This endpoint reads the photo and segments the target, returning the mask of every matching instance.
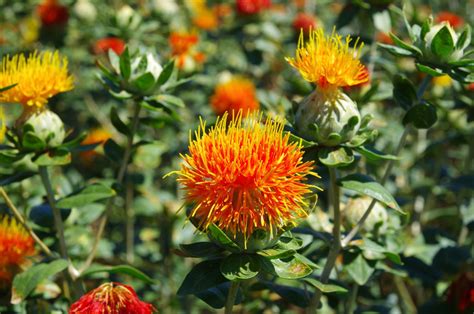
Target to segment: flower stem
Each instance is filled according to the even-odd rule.
[[[21,213],[19,211],[13,203],[6,192],[3,188],[4,187],[0,187],[0,194],[1,196],[4,200],[7,206],[13,213],[15,217],[24,227],[30,235],[39,246],[44,253],[48,256],[53,257],[54,255],[50,249],[48,247],[36,234],[32,229],[33,228],[29,227]]]
[[[125,148],[124,153],[120,167],[118,172],[116,180],[118,184],[122,184],[126,173],[131,155],[134,137],[138,127],[139,117],[141,108],[140,104],[140,100],[137,99],[134,104],[134,110],[130,132],[127,136],[127,144]],[[92,263],[95,257],[98,247],[101,238],[105,229],[106,223],[116,197],[112,197],[107,201],[105,210],[99,222],[99,226],[94,241],[92,248],[84,264],[79,272],[81,273],[85,271]]]
[[[339,242],[338,247],[335,240],[334,242],[323,270],[321,277],[321,283],[328,283],[324,281],[326,272],[328,277],[334,266],[340,250],[346,246],[355,236],[370,214],[376,202],[374,198],[356,225],[343,240]],[[419,102],[422,98],[424,93],[432,80],[432,76],[428,75],[424,77],[424,78],[417,92],[417,98]],[[318,289],[310,302],[309,313],[315,313],[320,301],[321,293]],[[401,137],[394,155],[398,156],[401,150],[404,146],[408,135],[410,131],[410,127],[406,127]],[[383,185],[390,175],[394,164],[394,160],[389,160],[384,174],[380,183]],[[336,230],[337,228],[340,237],[340,220],[337,224],[336,217],[336,211],[334,214],[335,222],[333,234],[336,234]],[[331,176],[331,167],[329,171]]]
[[[320,280],[324,285],[328,282],[332,269],[335,264],[338,255],[341,248],[341,225],[342,219],[340,210],[339,191],[339,187],[337,184],[337,172],[335,168],[329,167],[330,184],[329,188],[330,200],[332,204],[333,213],[334,217],[333,240],[328,256],[326,263],[320,278]],[[317,289],[313,297],[310,301],[308,313],[316,313],[317,309],[319,305],[322,294],[321,290]]]
[[[238,290],[240,283],[239,281],[232,281],[231,284],[228,294],[225,307],[225,314],[231,314],[232,312],[233,306],[235,302],[237,296]]]

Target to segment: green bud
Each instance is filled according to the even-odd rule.
[[[62,144],[66,134],[63,123],[59,116],[53,112],[49,110],[45,110],[40,112],[32,114],[27,120],[23,126],[23,133],[30,132],[45,143],[47,147],[51,148],[56,147]]]
[[[303,100],[299,105],[296,115],[296,130],[298,135],[306,139],[314,141],[325,146],[334,146],[351,140],[359,129],[361,117],[356,103],[345,94],[338,90],[327,92],[322,92],[318,89]]]
[[[465,45],[463,44],[457,47],[458,35],[449,23],[443,21],[442,23],[431,26],[424,36],[424,48],[427,59],[436,63],[442,62],[457,61],[463,57]]]
[[[368,208],[372,201],[369,197],[362,197],[360,198],[350,199],[344,208],[344,214],[346,221],[350,228],[356,225],[365,212]],[[376,228],[380,232],[384,233],[388,226],[388,214],[386,209],[378,202],[376,202],[362,228],[364,230],[368,232],[373,232]]]

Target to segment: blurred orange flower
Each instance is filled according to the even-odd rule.
[[[212,96],[210,101],[212,106],[217,115],[221,115],[227,112],[233,112],[238,113],[241,109],[245,115],[258,109],[259,105],[258,101],[256,98],[256,93],[254,84],[250,80],[240,77],[234,77],[226,82],[217,85],[213,95]]]
[[[184,160],[180,171],[176,171],[179,177],[178,181],[183,185],[186,192],[186,200],[194,206],[189,216],[195,218],[205,231],[212,223],[234,236],[243,235],[247,240],[257,228],[273,234],[287,226],[296,223],[296,219],[307,216],[305,195],[310,192],[311,185],[305,183],[309,175],[317,176],[312,170],[312,162],[302,162],[303,151],[301,145],[290,141],[289,133],[283,133],[283,121],[273,121],[269,119],[262,123],[261,114],[255,113],[244,119],[241,112],[228,121],[229,114],[224,114],[208,132],[204,121],[195,134],[196,138],[189,143],[189,154],[182,156]]]
[[[27,258],[35,254],[34,241],[33,239],[23,226],[14,218],[7,216],[0,217],[0,277],[10,281],[13,275],[8,268],[20,266],[25,262]]]
[[[299,13],[295,18],[293,22],[293,29],[299,33],[302,30],[304,34],[309,34],[310,31],[316,27],[316,19],[313,15],[305,13]]]
[[[236,0],[236,8],[238,13],[241,14],[246,15],[250,15],[259,13],[265,9],[267,9],[271,7],[272,1],[270,0]]]
[[[89,292],[83,296],[70,307],[69,314],[87,314],[96,313],[119,314],[126,314],[130,313],[139,314],[150,314],[155,311],[155,310],[151,304],[141,301],[132,287],[124,284],[114,282],[112,283],[106,283]]]
[[[122,54],[122,53],[125,49],[125,43],[122,39],[115,37],[108,37],[97,40],[94,44],[93,49],[94,54],[98,55],[100,54],[107,53],[109,49],[111,49],[118,55]]]
[[[437,15],[435,19],[436,23],[447,22],[454,28],[458,28],[464,25],[464,19],[460,16],[455,14],[448,11],[442,11]]]
[[[101,146],[109,139],[111,138],[111,134],[106,130],[102,128],[97,128],[92,130],[82,142],[81,145],[87,145],[98,144]],[[97,148],[93,150],[85,151],[81,152],[80,155],[82,161],[87,164],[91,164],[94,160],[99,154]]]
[[[195,61],[199,63],[203,62],[205,59],[205,55],[202,53],[195,50],[195,47],[198,43],[199,39],[198,35],[194,33],[180,32],[172,32],[169,37],[169,41],[171,48],[171,53],[176,59],[176,63],[177,67],[181,69],[185,67],[187,60]]]

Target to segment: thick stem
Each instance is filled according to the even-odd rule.
[[[32,229],[33,228],[29,227],[21,213],[19,211],[13,203],[6,192],[3,188],[4,187],[0,187],[0,194],[1,196],[4,200],[7,206],[13,213],[15,217],[23,226],[34,240],[39,246],[44,253],[50,257],[53,257],[54,255],[44,242],[38,237]]]
[[[134,110],[131,130],[127,137],[127,144],[125,148],[124,155],[117,176],[116,180],[118,184],[122,184],[129,162],[131,155],[134,137],[137,130],[139,119],[140,112],[141,108],[140,104],[140,100],[136,100],[134,106]],[[94,241],[92,248],[84,264],[79,272],[81,273],[85,271],[92,263],[95,257],[98,247],[100,240],[102,237],[107,222],[107,218],[109,215],[113,205],[115,198],[114,196],[107,201],[105,210],[103,216],[100,218],[99,225]]]
[[[329,252],[327,260],[324,268],[320,278],[320,280],[324,285],[328,282],[333,266],[334,266],[340,250],[341,248],[341,227],[342,219],[340,211],[339,191],[339,187],[337,184],[337,173],[335,168],[329,168],[330,184],[329,191],[331,200],[334,218],[333,238],[333,242]],[[310,301],[310,305],[307,313],[316,313],[317,309],[319,305],[322,294],[321,290],[316,290],[316,291],[313,297]]]
[[[225,314],[232,314],[232,310],[236,299],[240,283],[239,281],[232,281],[231,284],[226,301],[225,310]]]

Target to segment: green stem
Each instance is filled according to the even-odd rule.
[[[226,301],[225,310],[225,314],[232,314],[232,310],[237,296],[238,290],[240,283],[239,281],[232,281],[231,284]]]
[[[353,313],[356,308],[358,291],[359,289],[359,287],[355,282],[352,287],[351,292],[347,305],[346,313],[351,314]]]
[[[127,144],[124,151],[124,155],[117,176],[116,180],[118,184],[122,184],[126,173],[131,155],[133,144],[134,137],[138,127],[139,117],[141,108],[140,104],[140,100],[137,99],[134,104],[134,110],[131,129],[127,137]],[[84,264],[79,272],[81,273],[85,271],[92,263],[95,257],[98,247],[101,238],[104,232],[108,217],[112,208],[115,198],[114,196],[107,201],[106,206],[104,213],[99,222],[99,226],[94,241],[92,248]]]
[[[334,218],[333,239],[332,245],[330,249],[326,263],[320,278],[320,280],[324,285],[328,282],[331,272],[338,256],[339,252],[341,248],[341,230],[342,216],[341,218],[339,195],[340,195],[339,188],[337,184],[337,172],[335,168],[329,167],[330,185],[329,189],[330,199],[331,200]],[[310,313],[316,313],[317,309],[319,305],[322,293],[318,288],[315,293],[313,297],[310,301],[310,305],[308,311]]]

